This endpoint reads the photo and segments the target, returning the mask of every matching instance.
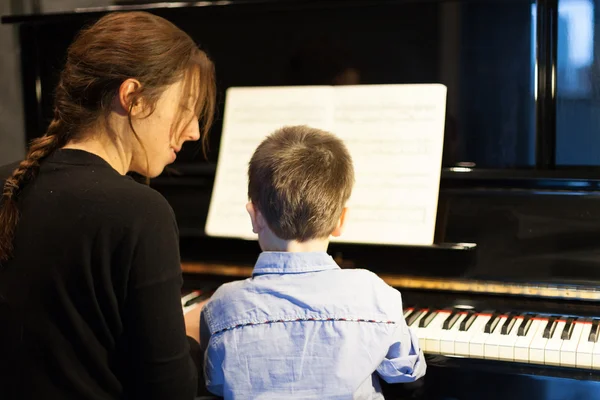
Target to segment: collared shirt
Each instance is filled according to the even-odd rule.
[[[226,284],[220,287],[203,310],[202,319],[205,352],[205,376],[207,387],[210,391],[227,399],[382,399],[378,376],[390,383],[414,381],[425,374],[426,364],[417,339],[405,322],[400,293],[371,272],[363,269],[341,269],[326,252],[297,253],[264,252],[259,256],[251,278]]]

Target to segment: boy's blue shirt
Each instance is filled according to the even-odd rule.
[[[390,383],[415,381],[426,373],[426,363],[417,339],[405,322],[400,293],[370,271],[359,269],[341,269],[326,252],[297,253],[277,252],[263,252],[259,256],[251,278],[225,284],[217,290],[202,312],[201,331],[203,345],[206,349],[205,358],[205,375],[207,387],[210,391],[227,399],[278,399],[291,398],[314,399],[382,399],[378,376]]]

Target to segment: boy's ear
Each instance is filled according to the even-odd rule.
[[[348,207],[344,207],[341,214],[335,229],[334,230],[331,234],[331,236],[338,237],[342,234],[345,227],[345,223],[347,215],[348,209]]]
[[[257,234],[261,231],[264,226],[264,220],[260,211],[256,209],[251,201],[246,204],[246,209],[250,217],[253,229],[253,233]]]

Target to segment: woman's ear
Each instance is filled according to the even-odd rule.
[[[143,104],[140,98],[136,98],[136,94],[140,92],[141,84],[138,80],[130,78],[126,80],[120,85],[117,98],[116,100],[118,100],[115,105],[117,109],[115,111],[121,115],[128,115],[130,108],[132,116],[140,114],[143,110]]]
[[[331,236],[338,237],[342,234],[345,227],[346,217],[347,217],[348,207],[344,207],[341,214],[335,229],[334,230],[331,234]]]

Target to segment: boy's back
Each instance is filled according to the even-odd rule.
[[[250,161],[248,171],[248,203],[246,208],[263,253],[259,256],[251,278],[242,282],[230,283],[219,289],[206,306],[201,318],[201,345],[206,351],[205,363],[206,382],[209,390],[228,399],[284,399],[288,398],[317,399],[382,399],[377,374],[390,383],[414,381],[425,373],[426,365],[417,340],[407,327],[403,314],[400,293],[366,270],[341,270],[326,252],[330,237],[341,235],[345,225],[348,201],[354,182],[352,159],[344,143],[330,133],[304,126],[283,127],[267,137],[257,148]]]
[[[389,286],[374,274],[365,270],[341,270],[326,252],[297,253],[265,252],[259,256],[252,279],[226,284],[217,291],[203,312],[205,326],[211,336],[207,351],[207,385],[211,391],[231,399],[266,398],[342,398],[371,399],[382,398],[375,370],[388,382],[404,382],[413,381],[425,373],[425,361],[403,318],[400,292]]]

